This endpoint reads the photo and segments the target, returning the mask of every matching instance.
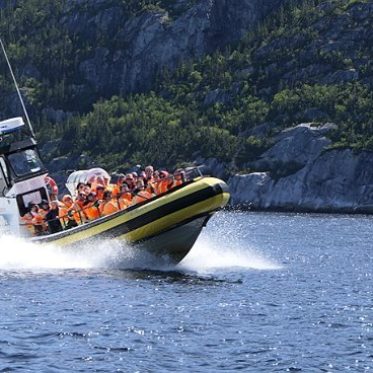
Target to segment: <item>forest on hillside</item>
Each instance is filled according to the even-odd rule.
[[[172,167],[192,161],[198,157],[213,157],[230,164],[233,170],[243,170],[247,162],[255,159],[273,143],[273,137],[283,129],[305,122],[317,124],[331,122],[338,126],[330,135],[335,147],[351,147],[355,149],[373,149],[373,79],[372,36],[373,12],[368,1],[350,0],[336,0],[328,2],[317,0],[289,1],[250,32],[239,42],[221,48],[198,59],[184,61],[175,69],[160,69],[150,90],[139,93],[122,94],[114,91],[100,91],[83,80],[79,72],[80,62],[92,53],[93,49],[104,46],[110,49],[126,48],[113,30],[108,33],[74,34],[63,19],[81,10],[85,2],[76,3],[62,0],[19,0],[0,8],[0,34],[6,42],[9,55],[14,65],[40,140],[44,144],[52,140],[59,140],[44,154],[48,160],[67,154],[80,157],[81,161],[98,163],[112,170],[134,164],[152,163]],[[126,17],[133,17],[150,12],[166,12],[170,21],[198,2],[190,0],[176,6],[176,1],[122,1],[118,2]],[[13,89],[3,61],[1,61],[0,87],[2,91],[0,109],[3,117],[16,111]],[[44,108],[53,108],[62,112],[61,119],[50,121]],[[93,7],[92,12],[101,12],[99,8]]]

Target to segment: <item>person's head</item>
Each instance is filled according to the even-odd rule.
[[[85,184],[83,189],[83,193],[86,195],[87,195],[91,192],[91,188],[90,185],[86,184]]]
[[[139,178],[136,183],[136,188],[140,190],[143,190],[144,188],[144,182],[142,178]]]
[[[134,178],[132,174],[127,174],[125,178],[125,181],[130,187],[134,185]]]
[[[80,192],[77,196],[77,200],[80,201],[85,201],[86,199],[86,194],[84,192]]]
[[[117,185],[121,186],[125,180],[125,175],[123,174],[118,174]]]
[[[124,182],[121,186],[120,191],[121,194],[124,194],[129,192],[130,191],[129,186],[125,183]]]
[[[153,166],[149,165],[145,167],[145,172],[146,176],[148,179],[152,177],[154,172],[154,170]]]
[[[104,192],[105,188],[103,185],[99,184],[100,185],[97,185],[96,189],[96,193],[99,194]]]
[[[159,175],[160,179],[164,179],[168,177],[169,175],[167,171],[163,170],[161,171],[160,171]]]
[[[154,180],[157,180],[155,181],[159,180],[160,176],[159,178],[159,172],[157,169],[156,171],[154,171],[153,176]]]
[[[69,195],[65,195],[64,197],[63,195],[62,202],[68,207],[69,207],[73,204],[73,200],[71,196]]]
[[[77,186],[77,190],[78,194],[82,192],[84,192],[85,184],[81,182],[79,182]]]
[[[55,210],[59,208],[58,201],[56,200],[52,200],[50,203],[50,208],[53,210]]]
[[[108,201],[112,198],[112,194],[111,191],[105,191],[103,197],[104,200]]]
[[[37,204],[33,203],[32,202],[29,206],[29,208],[30,212],[34,212],[35,213],[39,211],[39,206]]]
[[[97,198],[96,193],[92,192],[90,192],[87,196],[87,201],[90,202],[95,202]]]
[[[44,210],[49,210],[49,205],[48,201],[44,200],[42,200],[42,202],[40,204],[40,208],[42,208]]]

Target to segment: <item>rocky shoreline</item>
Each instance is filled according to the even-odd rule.
[[[230,206],[236,208],[265,211],[335,213],[358,213],[369,214],[373,213],[373,152],[365,151],[355,151],[351,149],[333,149],[327,135],[334,128],[334,124],[315,125],[308,123],[284,130],[277,136],[275,144],[256,161],[248,164],[247,168],[263,170],[244,174],[231,175],[228,182],[232,196]]]

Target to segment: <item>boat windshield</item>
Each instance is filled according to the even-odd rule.
[[[13,170],[17,177],[21,177],[24,176],[41,171],[43,169],[43,165],[37,153],[34,149],[28,149],[20,152],[15,153],[8,155],[8,159]]]

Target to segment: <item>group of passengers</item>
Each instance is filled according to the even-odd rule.
[[[64,195],[61,200],[43,201],[38,205],[32,203],[28,211],[23,218],[24,224],[37,235],[48,233],[54,233],[77,226],[104,216],[106,216],[148,200],[156,196],[163,194],[185,182],[185,172],[181,169],[177,169],[172,175],[165,170],[154,170],[153,166],[147,166],[145,170],[131,173],[114,175],[110,184],[109,179],[99,176],[94,177],[85,183],[78,183],[75,197],[68,194]]]

